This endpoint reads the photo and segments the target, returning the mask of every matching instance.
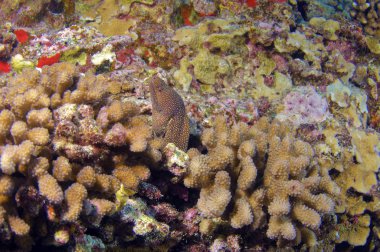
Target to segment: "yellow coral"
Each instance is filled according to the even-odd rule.
[[[216,174],[215,179],[215,184],[208,188],[202,188],[199,199],[198,198],[197,206],[200,210],[204,216],[211,217],[220,217],[223,213],[231,198],[231,194],[229,189],[230,185],[230,179],[228,173],[224,171],[221,171]]]
[[[296,239],[296,233],[303,227],[318,229],[323,214],[332,212],[335,204],[330,195],[337,196],[340,191],[338,186],[332,181],[327,172],[321,170],[314,162],[315,154],[311,145],[296,138],[295,128],[287,122],[270,121],[266,118],[260,119],[257,124],[250,128],[243,124],[228,126],[224,118],[218,115],[215,120],[212,128],[205,130],[201,137],[202,142],[207,148],[208,154],[201,154],[197,151],[190,151],[190,163],[184,181],[185,186],[190,187],[201,188],[200,197],[196,205],[204,217],[211,218],[225,216],[226,207],[231,199],[235,207],[230,215],[230,225],[236,229],[251,224],[254,229],[263,227],[269,213],[269,224],[267,232],[268,237],[272,239],[279,239],[283,238],[292,240]],[[230,183],[231,178],[235,180],[232,187],[236,191],[231,193]],[[258,180],[256,176],[261,176]]]
[[[10,129],[13,122],[14,122],[15,118],[14,114],[10,111],[6,109],[0,111],[0,124],[1,125],[0,130],[0,142],[3,142]]]
[[[253,220],[253,217],[250,205],[249,204],[244,198],[240,198],[235,202],[235,206],[234,211],[231,216],[231,226],[234,228],[240,228],[247,225],[251,224]]]
[[[38,178],[44,175],[48,174],[48,171],[50,167],[49,161],[47,158],[43,157],[39,157],[35,159],[34,159],[32,163],[30,165],[29,170],[30,170],[33,177],[37,177]]]
[[[50,97],[51,108],[54,109],[55,109],[62,105],[62,99],[60,95],[56,93],[54,94]]]
[[[112,122],[117,122],[121,121],[124,117],[123,105],[122,102],[116,100],[111,103],[111,104],[107,109],[108,119]]]
[[[349,219],[346,215],[342,217],[342,224],[338,225],[338,232],[339,236],[337,242],[339,243],[344,241],[348,241],[351,245],[358,246],[362,246],[366,243],[368,236],[370,232],[370,228],[369,227],[371,220],[370,216],[367,214],[357,217],[351,217],[354,219]]]
[[[270,215],[274,216],[278,216],[285,215],[289,213],[291,209],[291,206],[288,198],[286,196],[285,198],[279,197],[275,197],[269,205],[268,207],[268,211]]]
[[[227,60],[213,51],[221,51],[228,54],[233,53],[234,58],[241,58],[240,54],[244,54],[248,51],[244,45],[244,35],[250,29],[232,19],[214,19],[207,20],[194,27],[184,27],[176,31],[173,40],[178,41],[179,45],[187,46],[196,53],[192,59],[185,57],[181,60],[180,67],[174,74],[175,79],[182,85],[185,90],[188,90],[192,77],[188,72],[188,67],[192,64],[194,71],[194,77],[204,84],[200,87],[207,92],[212,92],[215,90],[211,85],[215,84],[218,75],[226,75],[233,72],[234,68]],[[208,48],[202,47],[203,43],[207,44]],[[236,53],[238,50],[239,54]]]
[[[8,201],[14,190],[15,185],[13,180],[11,176],[7,175],[0,175],[0,204],[5,203],[3,202]]]
[[[53,162],[53,176],[59,181],[68,181],[72,179],[72,169],[71,165],[69,161],[66,157],[60,156],[54,161]]]
[[[77,175],[77,182],[83,185],[87,188],[90,188],[94,186],[96,182],[96,174],[94,169],[90,166],[86,166],[82,168]]]
[[[78,183],[73,183],[65,192],[65,200],[68,206],[68,210],[64,214],[62,218],[66,221],[74,221],[78,219],[79,215],[82,210],[83,200],[87,199],[87,192],[86,188],[82,185]]]
[[[266,215],[264,211],[263,210],[265,196],[265,192],[264,189],[257,189],[249,196],[248,201],[252,209],[253,218],[252,229],[256,229],[263,226],[266,221]]]
[[[74,78],[78,77],[78,73],[77,69],[74,64],[64,62],[58,63],[51,66],[42,68],[41,85],[46,88],[46,90],[49,94],[53,93],[57,93],[61,95],[70,87],[74,84]]]
[[[318,32],[322,33],[323,37],[327,39],[332,40],[334,41],[338,39],[338,36],[336,35],[336,31],[339,31],[340,27],[339,22],[338,22],[334,20],[327,20],[323,18],[319,17],[314,17],[309,21],[310,25],[316,28],[317,28]]]
[[[95,185],[96,189],[102,192],[111,192],[112,188],[111,180],[112,176],[104,174],[96,174],[96,180]]]
[[[148,167],[144,165],[135,165],[130,167],[133,172],[139,179],[144,181],[149,179],[150,175],[150,171]]]
[[[0,225],[4,225],[5,221],[5,218],[6,212],[3,206],[0,205]]]
[[[11,176],[7,175],[1,175],[0,178],[0,192],[3,194],[12,194],[14,188],[14,184]]]
[[[130,123],[128,124],[127,131],[127,140],[130,145],[130,150],[133,152],[141,152],[145,151],[148,146],[148,141],[149,139],[152,135],[152,130],[148,125],[146,117],[140,116],[134,116],[136,117],[132,117]]]
[[[40,195],[44,196],[51,202],[57,204],[63,201],[63,192],[57,181],[54,177],[49,174],[45,174],[38,179],[38,183],[39,191]]]
[[[50,140],[50,136],[49,132],[46,128],[38,127],[36,128],[30,129],[27,133],[27,138],[31,141],[36,145],[41,145],[39,146],[47,145]]]
[[[27,124],[23,121],[15,121],[12,125],[10,132],[15,142],[16,143],[20,142],[26,139],[25,138],[28,128]]]
[[[39,89],[35,88],[28,89],[25,93],[16,95],[12,101],[11,102],[12,109],[19,118],[24,117],[28,112],[31,108],[38,109],[45,107],[48,107],[50,103],[50,100],[46,93],[43,93],[43,91]]]
[[[32,142],[28,140],[25,140],[27,141],[23,141],[20,145],[6,145],[1,155],[0,163],[0,167],[3,173],[7,174],[11,174],[15,172],[18,165],[26,165],[30,160],[32,153],[34,150],[34,146]]]
[[[29,127],[42,127],[51,129],[53,127],[52,112],[47,108],[41,108],[43,109],[35,110],[31,110],[27,113],[26,117],[27,121]]]
[[[148,179],[150,175],[150,171],[147,167],[142,165],[137,165],[139,166],[130,166],[132,167],[123,166],[119,167],[113,171],[113,175],[120,180],[120,181],[126,188],[131,189],[135,191],[137,191],[138,187],[140,181]]]
[[[94,75],[90,73],[85,73],[87,74],[81,77],[77,84],[77,88],[73,91],[65,91],[63,98],[62,103],[74,103],[78,104],[85,103],[92,103],[100,100],[108,93],[108,88],[110,84],[104,76],[100,75]]]
[[[132,151],[146,151],[147,156],[151,150],[161,159],[160,153],[161,143],[152,141],[152,133],[148,115],[140,115],[140,106],[134,102],[126,101],[115,101],[107,107],[105,96],[110,93],[117,94],[124,90],[131,89],[131,85],[125,88],[120,83],[102,75],[87,74],[80,77],[75,65],[64,63],[44,67],[41,72],[31,69],[26,69],[20,74],[7,77],[0,88],[0,125],[0,193],[0,224],[14,233],[11,242],[26,250],[33,238],[27,234],[31,228],[41,237],[47,236],[46,228],[49,222],[60,220],[70,222],[78,220],[89,189],[92,196],[96,193],[102,197],[87,201],[95,207],[99,216],[110,215],[115,212],[115,205],[111,200],[123,184],[128,184],[135,179],[136,183],[132,186],[136,191],[139,182],[150,178],[150,170],[139,162],[133,162],[132,166],[123,165],[128,161],[125,154],[119,155],[104,144],[104,133],[117,122],[129,132],[127,142]],[[95,152],[101,150],[101,159],[92,159],[93,168],[80,158],[72,161],[80,150],[80,155],[86,155],[91,151]],[[47,220],[33,220],[29,217],[35,216],[42,206],[47,216]],[[102,158],[115,161],[115,167],[102,167],[107,163],[101,162]],[[91,127],[96,127],[99,139],[93,144]],[[121,173],[121,182],[116,176],[107,174],[113,170]],[[51,131],[61,126],[61,134],[51,135]],[[110,116],[104,116],[98,111],[102,109]],[[54,149],[48,145],[53,136]],[[30,198],[38,201],[29,202]],[[16,213],[23,214],[17,218]],[[60,206],[64,200],[66,205]],[[91,103],[97,103],[93,108]],[[108,121],[104,125],[102,120]]]
[[[21,236],[25,235],[29,233],[30,227],[25,221],[20,218],[16,216],[8,216],[8,218],[9,224],[11,229],[16,235]]]
[[[275,216],[272,216],[269,221],[267,233],[267,236],[271,239],[275,239],[278,237],[282,237],[288,240],[292,240],[296,238],[296,231],[294,227],[289,218],[283,216],[279,217]]]
[[[252,157],[247,156],[241,160],[241,169],[237,182],[238,189],[243,190],[243,191],[248,190],[255,180],[257,175],[257,171],[256,167],[251,158]]]
[[[299,221],[306,226],[313,229],[317,229],[320,226],[321,222],[321,218],[319,214],[314,210],[302,204],[298,203],[293,207],[293,211],[292,212],[295,219]]]
[[[97,213],[102,217],[106,215],[110,215],[114,213],[115,211],[115,204],[112,202],[104,199],[100,199],[94,198],[95,199],[91,199],[90,201],[96,208]]]

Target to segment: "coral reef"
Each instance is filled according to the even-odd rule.
[[[112,215],[115,211],[115,195],[122,185],[130,190],[138,191],[140,181],[148,180],[150,173],[149,169],[142,160],[135,159],[132,163],[125,162],[127,155],[112,151],[115,146],[133,153],[146,153],[147,158],[154,150],[149,143],[152,138],[152,132],[146,116],[140,114],[140,107],[135,102],[115,100],[108,103],[106,98],[119,83],[108,81],[105,76],[87,74],[80,77],[76,67],[68,63],[60,63],[52,66],[44,66],[41,72],[27,68],[20,74],[9,79],[8,84],[0,89],[4,99],[1,104],[0,119],[2,123],[0,167],[2,223],[11,229],[1,229],[2,242],[16,241],[22,237],[33,237],[38,224],[30,219],[46,214],[49,218],[43,221],[43,225],[57,234],[56,242],[62,245],[67,243],[54,223],[59,220],[66,227],[78,220],[82,212],[86,212],[86,218],[97,219],[92,223],[100,223],[103,217]],[[34,212],[27,211],[26,207],[29,200],[37,203]],[[24,186],[36,194],[26,194],[22,199],[18,195],[23,195]],[[24,208],[25,212],[17,214],[19,208]],[[84,211],[91,205],[94,211]],[[5,235],[12,230],[15,235]],[[9,106],[11,110],[4,108]],[[47,235],[37,234],[43,237]]]
[[[355,250],[378,251],[380,246],[380,189],[379,185],[380,149],[380,75],[379,0],[290,0],[188,1],[140,0],[106,1],[94,0],[24,0],[20,1],[2,0],[0,4],[0,131],[0,251],[64,250],[77,251],[343,251]]]
[[[210,223],[204,231],[209,234],[225,219],[233,228],[241,228],[249,224],[253,230],[267,226],[267,236],[272,239],[278,239],[295,240],[298,232],[305,229],[316,230],[321,226],[321,217],[325,214],[332,214],[334,209],[334,198],[340,193],[340,189],[330,177],[327,170],[322,169],[316,162],[313,149],[309,144],[295,138],[295,131],[289,124],[276,121],[271,122],[263,116],[251,129],[244,122],[228,126],[223,116],[215,117],[215,125],[211,128],[205,129],[202,135],[202,142],[207,148],[208,154],[201,154],[194,149],[189,150],[190,161],[188,174],[184,179],[184,183],[187,187],[196,188],[201,188],[200,197],[196,205],[204,218],[201,222]],[[227,207],[231,201],[234,206],[230,213]],[[266,217],[269,216],[269,223],[265,223]],[[223,218],[221,222],[218,218]]]
[[[379,15],[380,15],[380,2],[375,0],[376,1],[354,1],[350,14],[353,18],[360,22],[364,27],[365,32],[369,34],[369,35],[373,35],[377,37],[380,37]]]
[[[141,236],[145,236],[147,244],[152,244],[159,243],[166,238],[169,234],[169,227],[167,224],[156,221],[153,217],[146,214],[148,208],[142,200],[136,199],[137,200],[128,199],[123,209],[120,212],[122,222],[133,222],[134,224],[133,229],[135,234]]]

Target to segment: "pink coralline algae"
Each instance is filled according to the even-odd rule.
[[[286,95],[283,101],[284,106],[284,110],[276,116],[280,120],[284,120],[288,119],[292,121],[295,125],[306,124],[311,124],[318,123],[323,121],[327,118],[328,114],[328,104],[325,98],[318,94],[313,87],[298,87],[297,89],[292,91]]]
[[[340,52],[343,56],[346,61],[353,62],[356,56],[355,51],[355,49],[349,42],[345,41],[329,41],[326,48],[329,52],[333,51],[335,49],[339,50]]]

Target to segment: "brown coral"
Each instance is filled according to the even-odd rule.
[[[156,142],[152,140],[152,132],[148,116],[140,114],[140,106],[133,102],[115,99],[111,102],[104,98],[111,92],[116,95],[118,85],[120,92],[121,83],[113,81],[102,75],[87,74],[80,77],[75,66],[66,62],[44,67],[41,72],[26,68],[23,73],[8,78],[4,85],[0,87],[1,100],[0,105],[0,171],[0,221],[2,227],[9,227],[0,230],[1,242],[13,242],[26,250],[36,233],[40,237],[48,236],[47,229],[50,225],[54,233],[58,227],[51,226],[50,222],[62,221],[67,222],[76,222],[80,217],[84,203],[92,205],[98,217],[95,221],[100,221],[104,215],[111,215],[115,210],[115,195],[120,189],[122,184],[137,191],[140,182],[150,178],[150,169],[140,161],[145,155],[155,157],[157,163],[161,158]],[[140,157],[134,158],[129,165],[129,152],[146,152]],[[46,211],[47,220],[30,218],[39,215],[42,211]],[[102,160],[114,160],[114,165],[105,164]],[[117,154],[120,148],[123,154]],[[93,198],[94,193],[100,198]],[[36,231],[29,234],[29,229]],[[130,149],[125,153],[125,147]],[[87,200],[87,195],[93,199]],[[90,221],[92,216],[86,216]],[[49,146],[51,141],[53,149]],[[19,218],[15,213],[20,213]],[[15,235],[11,235],[12,230]]]
[[[289,123],[271,122],[266,118],[260,119],[257,124],[250,128],[241,123],[228,126],[225,121],[224,117],[220,116],[215,119],[214,127],[204,130],[201,138],[203,144],[207,147],[208,153],[202,154],[189,150],[189,155],[191,159],[189,170],[184,182],[187,187],[201,188],[200,197],[197,205],[203,216],[210,218],[226,216],[226,207],[232,200],[234,207],[228,218],[232,228],[239,228],[251,224],[253,229],[265,226],[265,216],[269,215],[267,234],[268,238],[294,240],[298,229],[303,226],[315,230],[320,226],[322,214],[333,212],[334,202],[329,194],[335,195],[339,193],[339,189],[326,173],[321,171],[319,167],[312,162],[314,155],[313,148],[307,143],[295,138],[296,133]],[[267,213],[263,206],[267,205]],[[237,181],[232,183],[231,179]]]
[[[57,181],[54,177],[49,174],[44,174],[46,175],[41,176],[38,181],[39,191],[41,195],[46,197],[50,202],[57,204],[63,201],[63,192]]]
[[[120,180],[120,181],[124,186],[124,187],[137,191],[138,186],[140,182],[148,179],[150,175],[150,171],[149,170],[146,166],[139,165],[137,166],[133,166],[129,167],[125,166],[121,166],[116,169],[113,171],[113,175]]]
[[[8,219],[10,226],[11,229],[16,235],[21,236],[25,235],[29,233],[30,227],[25,221],[18,217],[14,216],[8,216]]]
[[[67,204],[68,208],[68,209],[64,214],[62,218],[63,220],[68,221],[74,221],[78,219],[80,212],[81,214],[83,204],[83,200],[87,197],[87,192],[86,188],[82,185],[78,183],[73,183],[65,192],[65,200]]]
[[[3,173],[7,174],[11,174],[15,172],[17,167],[28,164],[31,158],[32,153],[34,150],[34,145],[31,141],[27,140],[20,143],[22,144],[16,145],[7,145],[5,146],[0,159],[0,167]]]
[[[45,128],[39,127],[31,129],[27,132],[27,136],[28,140],[32,141],[35,145],[44,146],[42,145],[47,145],[50,139],[49,131]]]
[[[379,26],[380,18],[380,2],[377,0],[372,1],[358,0],[359,1],[354,1],[353,6],[352,4],[353,7],[350,12],[351,16],[361,23],[364,27],[365,32],[369,34],[369,35],[373,35],[379,37],[380,37],[380,24]]]
[[[71,178],[72,180],[72,169],[71,165],[69,161],[66,157],[60,156],[54,161],[53,162],[53,176],[59,181],[69,181]]]
[[[96,174],[94,169],[90,166],[86,166],[82,168],[77,175],[77,182],[83,185],[87,188],[90,188],[94,186],[96,181]]]
[[[95,198],[90,200],[91,204],[95,206],[96,208],[97,214],[101,217],[105,216],[106,215],[110,215],[114,213],[115,211],[115,204],[112,202],[108,200]]]

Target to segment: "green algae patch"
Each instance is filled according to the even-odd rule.
[[[87,54],[81,50],[81,49],[78,45],[77,47],[64,51],[61,56],[61,60],[63,61],[81,65],[85,65],[87,61]]]
[[[337,30],[338,32],[340,28],[340,26],[339,22],[330,19],[328,20],[324,19],[326,18],[318,17],[313,17],[309,22],[311,26],[315,27],[318,31],[318,32],[322,34],[325,39],[332,40],[334,41],[338,39],[338,37],[336,34]]]
[[[216,81],[216,77],[217,73],[223,74],[227,74],[230,69],[229,64],[224,59],[217,55],[212,54],[206,50],[201,50],[197,56],[190,62],[194,67],[194,74],[196,79],[205,84],[213,85]]]
[[[274,74],[274,82],[273,87],[271,87],[267,86],[264,82],[264,77],[261,75],[255,75],[256,85],[252,91],[252,96],[254,99],[258,99],[261,97],[266,97],[271,101],[280,99],[292,86],[292,82],[290,78],[287,76],[281,73],[276,71]]]
[[[184,27],[177,30],[172,38],[173,41],[177,42],[179,46],[186,46],[192,51],[191,55],[181,60],[179,69],[174,72],[174,78],[184,91],[189,91],[191,82],[193,78],[200,82],[201,92],[208,93],[215,93],[214,87],[209,87],[206,85],[214,85],[219,77],[230,76],[236,69],[243,68],[243,55],[248,55],[248,49],[245,43],[247,33],[253,28],[233,19],[210,19],[192,27]],[[188,72],[189,67],[193,67],[193,74]]]
[[[13,70],[18,73],[21,73],[23,69],[28,68],[34,68],[35,66],[36,65],[32,62],[24,59],[24,57],[20,54],[18,54],[13,57],[12,57],[11,61],[11,65]]]
[[[181,86],[184,91],[189,91],[191,82],[192,82],[192,75],[187,72],[187,68],[191,65],[189,60],[187,56],[180,61],[180,69],[174,72],[173,76],[176,82]]]
[[[338,104],[339,106],[344,108],[349,106],[349,103],[347,98],[351,95],[351,91],[349,87],[343,84],[340,80],[336,80],[336,81],[328,86],[327,87],[327,97],[329,97],[331,101],[332,101]]]
[[[367,46],[372,53],[376,54],[380,54],[380,40],[374,37],[370,36],[366,36],[366,38],[365,38]]]

